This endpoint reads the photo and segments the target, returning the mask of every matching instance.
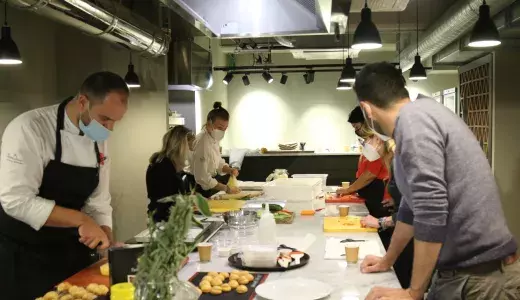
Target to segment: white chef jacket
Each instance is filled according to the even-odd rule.
[[[12,120],[3,133],[0,157],[0,204],[8,215],[29,225],[36,230],[40,229],[46,222],[55,205],[54,199],[47,199],[37,196],[42,182],[44,168],[55,155],[57,117],[58,105],[53,105],[24,113]],[[88,167],[96,167],[97,160],[93,142],[89,137],[79,135],[80,131],[72,122],[65,112],[64,128],[61,132],[62,146],[62,157],[61,162],[75,166]],[[112,216],[111,197],[109,191],[109,179],[110,161],[106,142],[102,142],[97,144],[100,151],[106,158],[100,167],[99,182],[98,186],[84,205],[83,212],[89,215],[100,225],[112,227]]]
[[[204,129],[196,136],[192,160],[190,163],[191,172],[190,173],[194,175],[196,183],[197,183],[205,190],[209,190],[215,188],[219,182],[214,177],[218,174],[224,175],[222,169],[226,164],[225,160],[221,157],[219,141],[215,139]]]

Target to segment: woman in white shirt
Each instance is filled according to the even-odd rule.
[[[207,116],[207,121],[202,131],[196,136],[195,145],[192,161],[190,162],[191,172],[194,176],[197,185],[196,190],[204,196],[208,197],[220,191],[233,194],[241,191],[237,188],[231,188],[216,179],[217,175],[224,175],[228,174],[235,177],[239,174],[238,170],[229,166],[221,156],[220,149],[220,142],[223,138],[228,127],[229,119],[229,112],[221,106],[221,102],[215,102],[212,109]]]

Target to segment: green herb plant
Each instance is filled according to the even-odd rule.
[[[198,194],[193,194],[189,195],[177,195],[158,200],[163,203],[173,202],[176,204],[171,207],[169,218],[166,222],[155,224],[151,215],[149,216],[148,227],[150,235],[150,242],[145,246],[144,251],[138,262],[138,268],[135,281],[137,293],[139,294],[139,300],[173,299],[176,293],[177,273],[188,254],[194,250],[202,237],[190,244],[185,243],[185,239],[189,230],[194,225],[203,228],[203,225],[195,219],[193,214],[194,206],[205,216],[211,216],[210,210],[205,198]]]

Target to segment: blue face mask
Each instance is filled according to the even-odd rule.
[[[85,135],[91,139],[96,142],[101,142],[107,140],[110,134],[110,130],[109,130],[102,125],[96,120],[91,117],[90,114],[90,110],[88,111],[91,122],[87,125],[85,125],[81,119],[80,117],[79,124],[80,129]]]

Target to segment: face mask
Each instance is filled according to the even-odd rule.
[[[371,162],[376,160],[380,158],[380,156],[376,148],[370,144],[369,143],[365,143],[362,153],[365,158],[369,161]]]
[[[221,141],[224,137],[225,136],[225,132],[221,130],[217,129],[214,129],[212,132],[212,134],[213,138],[217,140],[217,141]]]
[[[80,129],[85,135],[91,139],[96,142],[99,142],[107,140],[110,134],[110,131],[90,116],[90,110],[88,110],[90,120],[92,121],[87,125],[85,125],[81,119],[81,115],[80,117],[79,124]]]
[[[377,122],[370,118],[369,118],[364,109],[362,109],[363,114],[365,118],[365,121],[367,124],[381,140],[386,141],[390,140],[390,137],[384,134],[384,131],[383,131],[381,126]]]

